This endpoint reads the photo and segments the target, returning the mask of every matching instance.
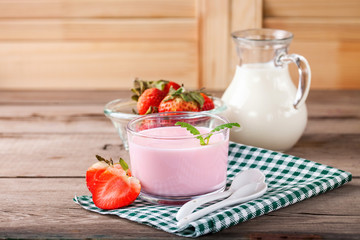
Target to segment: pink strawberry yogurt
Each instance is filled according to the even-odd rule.
[[[139,134],[128,134],[131,169],[134,176],[140,180],[142,188],[142,193],[158,196],[176,197],[197,196],[220,190],[225,188],[228,153],[228,145],[229,133],[217,132],[211,137],[208,145],[201,146],[199,140],[185,129],[178,126],[161,127],[140,131]],[[202,127],[196,128],[202,133],[207,133],[212,129]]]

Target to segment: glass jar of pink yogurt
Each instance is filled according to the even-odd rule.
[[[129,146],[130,161],[132,174],[139,179],[142,187],[140,197],[145,200],[155,203],[162,204],[178,205],[195,198],[224,190],[226,183],[226,177],[228,156],[229,136],[229,129],[223,129],[213,133],[207,145],[201,145],[199,139],[185,128],[175,125],[176,122],[185,122],[190,124],[198,129],[202,137],[205,138],[213,128],[222,124],[229,123],[226,119],[220,116],[208,113],[200,112],[175,112],[171,113],[164,113],[152,114],[139,117],[130,121],[127,126],[127,131]]]

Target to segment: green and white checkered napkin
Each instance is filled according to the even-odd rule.
[[[177,222],[175,216],[180,207],[156,205],[138,199],[128,207],[114,210],[103,210],[98,208],[93,204],[91,196],[74,197],[74,201],[86,209],[95,212],[102,214],[111,214],[160,229],[178,235],[188,237],[197,237],[209,233],[214,233],[229,227],[256,217],[287,206],[336,188],[350,181],[352,177],[351,173],[307,160],[273,151],[242,145],[234,143],[230,143],[229,150],[229,158],[227,176],[227,185],[229,186],[236,174],[241,171],[251,168],[256,168],[262,171],[266,176],[266,181],[268,185],[268,191],[260,198],[247,202],[218,210],[191,223],[186,227],[180,230],[176,226]]]

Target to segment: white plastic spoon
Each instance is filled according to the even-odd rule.
[[[264,181],[260,183],[251,183],[241,188],[236,191],[228,198],[215,204],[209,206],[205,208],[191,214],[183,218],[177,223],[177,228],[181,228],[185,226],[191,222],[203,216],[222,208],[243,202],[249,201],[253,199],[257,198],[261,196],[265,193],[267,189],[267,185]]]
[[[227,191],[222,192],[198,198],[190,201],[184,204],[179,210],[176,216],[176,218],[178,221],[183,218],[190,214],[197,208],[205,203],[224,198],[228,197],[240,188],[250,183],[257,183],[264,182],[265,178],[264,174],[260,170],[256,169],[249,169],[241,172],[236,175],[231,185]]]

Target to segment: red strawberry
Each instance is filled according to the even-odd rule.
[[[204,93],[200,92],[202,93],[200,93],[203,98],[204,98],[204,102],[202,108],[199,110],[204,111],[210,110],[215,108],[214,102],[213,101],[209,96]]]
[[[184,111],[192,111],[196,112],[200,110],[200,107],[203,103],[203,99],[199,93],[197,92],[185,92],[184,87],[183,89],[182,87],[177,90],[172,90],[161,102],[158,109],[159,112],[163,112]]]
[[[178,84],[174,82],[170,81],[166,84],[165,85],[163,91],[167,94],[168,94],[171,87],[175,90],[179,89],[181,86]]]
[[[149,89],[155,87],[165,92],[165,94],[168,94],[169,91],[172,86],[176,91],[179,87],[180,89],[180,85],[172,81],[163,80],[153,81],[147,81],[135,79],[134,82],[134,86],[131,90],[134,94],[131,98],[136,101],[138,101],[139,98],[146,89]]]
[[[87,171],[86,174],[86,180],[87,186],[90,192],[93,192],[93,188],[95,180],[109,167],[109,164],[106,163],[102,161],[99,161],[91,166]]]
[[[115,168],[122,169],[124,168],[119,164],[113,164],[112,160],[107,160],[98,155],[95,156],[98,160],[98,162],[94,164],[87,170],[86,175],[86,180],[87,186],[90,192],[92,192],[95,181],[105,170],[111,166]],[[130,169],[126,166],[123,167],[127,169],[126,171],[125,169],[127,176],[131,177],[132,175]],[[120,161],[124,161],[121,158]]]
[[[159,108],[159,112],[165,112],[184,111],[191,111],[198,112],[199,110],[198,104],[192,101],[186,102],[188,101],[186,101],[180,97],[175,97],[177,98],[171,99],[165,98],[163,102],[160,103]]]
[[[140,192],[141,187],[140,182],[136,178],[127,176],[124,170],[118,168],[110,167],[102,173],[96,180],[94,185],[93,194],[93,201],[96,206],[102,209],[114,209],[126,206],[132,203],[138,196]]]
[[[142,115],[157,112],[158,107],[160,103],[166,95],[165,93],[157,88],[149,88],[151,89],[146,89],[141,95],[138,100],[137,105],[137,109],[139,114]]]
[[[113,164],[112,160],[107,160],[99,156],[95,156],[98,158],[99,162],[92,165],[88,170],[86,174],[86,179],[87,185],[90,191],[93,195],[93,200],[95,205],[100,208],[105,209],[113,209],[118,208],[129,205],[136,199],[140,192],[141,186],[139,182],[135,177],[131,177],[131,173],[127,165],[124,160],[120,159],[120,164]]]
[[[159,80],[154,83],[154,85],[155,87],[165,92],[167,96],[167,93],[168,95],[170,88],[171,90],[171,87],[175,90],[179,89],[181,86],[175,82],[171,81],[163,80]]]
[[[133,88],[130,90],[135,94],[131,97],[134,101],[138,101],[139,98],[145,90],[156,86],[154,86],[154,81],[145,81],[137,79],[135,79],[133,84]]]

